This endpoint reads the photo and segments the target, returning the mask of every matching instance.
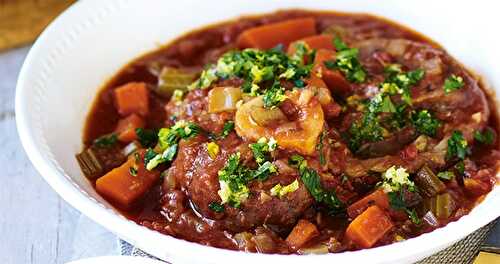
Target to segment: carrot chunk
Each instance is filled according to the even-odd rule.
[[[137,82],[131,82],[119,87],[114,90],[116,105],[118,111],[122,116],[126,116],[133,113],[145,116],[149,113],[149,92],[147,88],[145,83]]]
[[[332,50],[320,49],[316,52],[313,69],[313,73],[322,78],[328,86],[332,92],[345,93],[349,92],[351,90],[351,86],[349,82],[345,78],[340,71],[333,69],[328,69],[325,64],[325,62],[335,62],[336,52]]]
[[[335,51],[335,48],[333,44],[333,35],[322,34],[320,35],[316,35],[304,38],[293,42],[289,45],[288,50],[288,54],[292,54],[295,53],[296,49],[296,44],[302,42],[306,44],[307,48],[312,49],[317,49],[315,50],[323,49]]]
[[[238,37],[237,42],[238,47],[243,48],[248,48],[269,49],[281,44],[286,46],[293,41],[302,38],[316,34],[315,20],[312,18],[302,18],[300,19],[296,19],[260,26],[243,31]]]
[[[367,209],[361,214],[352,221],[347,228],[346,233],[346,237],[353,242],[358,246],[362,248],[370,248],[390,230],[394,226],[390,218],[381,208],[376,205],[373,205]]]
[[[119,121],[115,130],[115,131],[118,135],[118,140],[122,141],[123,142],[130,142],[137,139],[137,136],[135,132],[136,129],[144,127],[145,124],[142,118],[136,114],[131,114],[131,115],[123,119],[119,120]]]
[[[286,239],[287,244],[292,248],[296,250],[300,248],[313,238],[319,235],[319,231],[315,225],[306,220],[300,219]]]
[[[389,209],[389,200],[387,194],[381,189],[377,189],[377,190],[367,195],[361,199],[352,204],[347,208],[347,212],[350,217],[353,218],[357,216],[363,212],[365,210],[372,205],[376,205],[383,209]]]
[[[139,156],[133,155],[123,164],[107,173],[96,181],[96,189],[98,193],[112,201],[118,206],[125,209],[130,208],[132,204],[145,194],[159,177],[159,171],[147,171],[143,161],[144,151],[140,151]]]

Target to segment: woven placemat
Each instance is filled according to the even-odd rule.
[[[472,263],[474,257],[478,254],[480,246],[497,220],[496,220],[473,233],[449,247],[416,263],[417,264],[440,264],[444,263],[463,264],[467,264]],[[122,240],[120,240],[120,246],[121,254],[125,255],[145,257],[158,259]]]

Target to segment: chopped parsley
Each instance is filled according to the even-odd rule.
[[[251,181],[256,180],[263,181],[268,179],[270,175],[278,172],[277,168],[270,160],[270,153],[277,148],[277,142],[272,137],[268,140],[265,138],[261,138],[255,143],[250,144],[249,146],[252,151],[258,167],[253,170],[240,163],[240,158],[241,154],[238,152],[231,155],[228,159],[225,166],[218,172],[219,178],[220,189],[218,192],[223,204],[227,203],[231,206],[235,207],[239,207],[241,203],[248,198],[249,190],[246,185]]]
[[[156,156],[149,160],[147,164],[146,163],[146,168],[147,170],[151,170],[158,166],[160,164],[171,161],[173,160],[177,152],[178,144],[173,144],[166,149],[161,153],[157,154]]]
[[[379,111],[381,112],[388,113],[394,113],[396,112],[396,108],[392,102],[391,98],[388,96],[383,96],[382,98],[382,102],[380,103],[380,107]]]
[[[255,170],[251,171],[251,178],[253,179],[257,179],[261,181],[267,180],[271,174],[273,174],[277,172],[277,169],[275,165],[269,161],[267,161],[262,164]]]
[[[383,140],[383,135],[384,129],[380,123],[379,113],[392,113],[391,117],[387,119],[389,125],[398,129],[403,127],[406,123],[406,109],[404,104],[395,106],[390,96],[399,94],[406,105],[411,105],[411,98],[410,87],[418,83],[424,77],[424,70],[418,69],[406,73],[401,70],[401,66],[397,64],[393,64],[385,68],[386,77],[385,81],[379,85],[380,92],[374,96],[365,104],[362,118],[353,122],[348,132],[350,136],[348,144],[351,151],[357,151],[364,142],[371,142]],[[425,124],[421,128],[428,132],[432,132],[433,122]]]
[[[397,130],[401,129],[406,126],[408,122],[407,123],[408,115],[406,109],[407,109],[407,105],[403,104],[401,104],[397,106],[396,105],[395,110],[387,121],[386,121],[390,127]]]
[[[319,139],[319,143],[317,144],[316,149],[318,152],[319,157],[320,165],[323,165],[322,166],[326,164],[326,161],[323,150],[324,148],[324,141],[327,134],[326,130],[325,132],[324,130],[320,135]]]
[[[235,126],[234,121],[228,121],[224,124],[222,132],[220,136],[220,138],[224,138],[228,136],[234,129]]]
[[[269,140],[263,137],[262,137],[255,143],[250,144],[249,146],[252,151],[257,164],[261,165],[265,162],[270,160],[270,153],[276,149],[277,147],[277,142],[274,138],[270,138]]]
[[[155,153],[155,157],[151,158],[151,153],[146,162],[146,156],[145,158],[145,162],[147,170],[151,170],[158,166],[159,164],[171,161],[173,160],[177,152],[178,144],[181,139],[188,139],[197,135],[201,132],[201,128],[197,125],[193,123],[182,120],[176,122],[172,127],[168,128],[163,128],[159,130],[158,135],[158,142],[157,147],[162,153]]]
[[[421,220],[418,216],[417,212],[416,212],[415,208],[408,209],[408,208],[405,210],[408,215],[410,219],[415,225],[419,225],[421,224]]]
[[[154,145],[157,142],[158,138],[157,132],[156,132],[153,130],[140,128],[136,128],[135,131],[136,134],[138,139],[142,146],[147,147]]]
[[[486,128],[483,132],[477,131],[474,132],[474,139],[479,142],[483,144],[490,145],[494,143],[495,139],[495,135],[492,129],[488,128]]]
[[[276,107],[288,97],[283,93],[285,93],[285,89],[281,87],[279,82],[275,82],[271,88],[266,90],[263,96],[264,107],[267,108],[274,108]]]
[[[277,148],[277,141],[273,138],[267,139],[265,137],[261,138],[255,143],[250,144],[249,146],[253,153],[255,160],[259,166],[256,171],[252,171],[252,178],[261,180],[265,180],[272,174],[277,172],[277,168],[274,164],[270,162],[271,157],[270,156],[271,152]]]
[[[135,177],[135,175],[136,177],[138,172],[137,168],[133,167],[129,167],[129,173],[130,175]]]
[[[213,211],[217,213],[222,213],[224,211],[224,207],[223,205],[216,202],[211,202],[210,204],[209,202],[208,208]]]
[[[298,168],[301,179],[311,195],[316,201],[324,204],[330,209],[332,214],[338,213],[344,210],[344,205],[342,201],[338,199],[334,190],[327,191],[321,186],[320,177],[317,172],[313,169],[307,167],[307,162],[302,156],[298,155],[294,155],[289,158],[289,164]]]
[[[462,77],[453,74],[445,80],[443,87],[444,90],[446,94],[450,93],[463,87],[464,86],[464,82]]]
[[[440,172],[436,175],[441,179],[446,180],[450,180],[455,177],[455,174],[451,171],[442,171],[444,172]]]
[[[224,54],[219,59],[215,65],[209,65],[202,73],[199,79],[189,86],[190,89],[207,88],[214,82],[220,79],[240,78],[244,80],[242,87],[243,92],[250,94],[252,96],[263,95],[267,98],[265,101],[265,107],[273,107],[279,105],[284,99],[283,88],[279,87],[280,80],[288,80],[300,85],[304,85],[302,78],[309,76],[312,68],[312,60],[308,59],[308,64],[304,63],[304,56],[313,56],[314,52],[307,49],[306,45],[297,45],[295,53],[289,56],[280,49],[272,49],[264,51],[253,49],[247,49],[240,51],[231,51]]]
[[[272,196],[279,196],[279,198],[281,198],[285,196],[285,195],[289,193],[294,192],[299,188],[299,183],[297,179],[291,183],[287,185],[283,186],[280,184],[275,185],[274,187],[270,189],[270,192]]]
[[[396,64],[392,64],[385,68],[386,77],[383,83],[380,84],[380,88],[382,92],[390,95],[394,95],[399,94],[404,102],[409,105],[413,104],[412,103],[411,94],[410,88],[418,83],[424,76],[424,72],[422,69],[418,69],[411,71],[407,72],[403,72],[400,65]]]
[[[456,163],[454,167],[457,172],[461,175],[463,175],[465,172],[465,165],[463,161],[460,161]]]
[[[401,210],[405,211],[410,219],[414,224],[418,225],[420,224],[420,220],[414,208],[408,208],[404,197],[404,192],[407,190],[411,192],[415,192],[415,184],[409,179],[409,175],[403,167],[397,168],[393,166],[382,175],[383,181],[381,186],[387,194],[389,198],[389,204],[393,209],[401,211]]]
[[[159,153],[156,153],[153,149],[149,148],[148,148],[144,156],[144,163],[147,164]]]
[[[417,111],[412,113],[411,118],[413,124],[419,133],[424,134],[428,136],[433,137],[436,135],[437,130],[441,124],[439,120],[433,117],[433,115],[428,111],[430,110],[422,109],[424,110]]]
[[[115,133],[111,133],[113,134],[104,135],[94,140],[93,143],[94,146],[101,148],[109,147],[114,145],[118,142],[118,138],[116,134]]]
[[[249,190],[246,185],[249,180],[250,170],[240,162],[240,158],[241,154],[238,152],[231,155],[228,159],[224,167],[218,172],[220,188],[218,192],[223,204],[227,203],[231,206],[239,208],[241,203],[247,199],[249,195]]]
[[[344,74],[347,80],[351,82],[358,83],[363,83],[366,79],[366,73],[358,59],[359,51],[357,48],[350,48],[338,37],[333,38],[333,43],[337,52],[335,61],[324,61],[325,66],[329,69],[337,69]]]
[[[406,208],[406,204],[403,198],[402,192],[400,191],[393,191],[395,192],[391,192],[387,193],[389,200],[390,207],[396,210],[403,210]]]
[[[455,157],[460,159],[461,160],[465,159],[465,157],[470,151],[467,141],[464,139],[463,134],[459,131],[455,130],[450,137],[447,142],[448,143],[447,150],[447,159],[451,159]]]
[[[362,143],[366,141],[378,141],[383,139],[382,132],[383,134],[383,128],[379,121],[378,115],[381,110],[380,106],[383,100],[380,94],[371,99],[368,103],[365,111],[362,116],[361,120],[354,121],[349,129],[349,133],[351,136],[348,145],[351,150],[354,151],[358,150]]]

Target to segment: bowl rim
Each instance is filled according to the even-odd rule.
[[[26,98],[33,96],[27,83],[35,69],[37,63],[49,47],[47,43],[52,39],[57,38],[58,34],[65,34],[65,24],[76,14],[89,14],[89,10],[99,8],[98,1],[78,1],[65,11],[47,27],[34,44],[28,54],[24,62],[19,75],[16,89],[15,108],[17,129],[24,149],[31,162],[39,173],[62,198],[85,215],[125,240],[158,257],[165,259],[183,259],[195,252],[201,254],[209,259],[217,258],[221,262],[238,259],[245,263],[260,261],[266,262],[286,259],[289,263],[299,263],[305,259],[318,261],[322,263],[334,260],[344,260],[348,261],[372,259],[376,263],[379,256],[387,256],[396,255],[396,257],[385,257],[384,261],[415,261],[423,258],[446,247],[485,225],[499,216],[500,212],[487,212],[481,211],[481,216],[473,213],[482,203],[478,205],[467,215],[454,222],[433,231],[405,241],[369,249],[331,254],[321,255],[286,255],[251,253],[221,249],[179,239],[150,230],[133,222],[97,201],[78,187],[54,160],[43,153],[50,153],[50,149],[35,139],[37,135],[33,132],[36,128],[31,122],[33,115],[33,110],[27,104]],[[151,246],[152,241],[175,248],[175,252],[171,251],[167,253],[154,250]],[[408,247],[412,249],[410,253],[397,254],[393,252],[407,252]],[[499,187],[495,187],[493,191],[488,194],[489,197]]]

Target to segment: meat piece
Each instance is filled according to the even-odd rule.
[[[363,158],[371,158],[384,156],[394,154],[398,151],[402,149],[408,144],[412,142],[418,136],[414,128],[408,127],[398,132],[394,135],[382,141],[370,142],[366,143],[360,147],[356,154]]]
[[[276,196],[271,196],[269,190],[277,184],[286,185],[297,179],[298,175],[296,170],[283,169],[281,173],[271,176],[268,180],[261,182],[256,180],[249,183],[250,194],[248,199],[242,203],[240,208],[236,208],[226,205],[223,214],[216,213],[208,207],[211,202],[221,203],[221,200],[217,193],[219,189],[218,171],[223,168],[229,156],[233,153],[241,152],[241,159],[244,164],[253,162],[253,155],[248,147],[249,142],[243,141],[233,134],[218,142],[220,150],[216,158],[212,159],[207,153],[205,139],[199,137],[189,141],[181,141],[177,157],[167,173],[176,175],[176,181],[190,200],[197,212],[207,219],[212,219],[225,228],[235,232],[243,231],[266,223],[287,226],[292,226],[306,209],[312,205],[313,200],[305,186],[300,182],[299,189],[280,198]]]

